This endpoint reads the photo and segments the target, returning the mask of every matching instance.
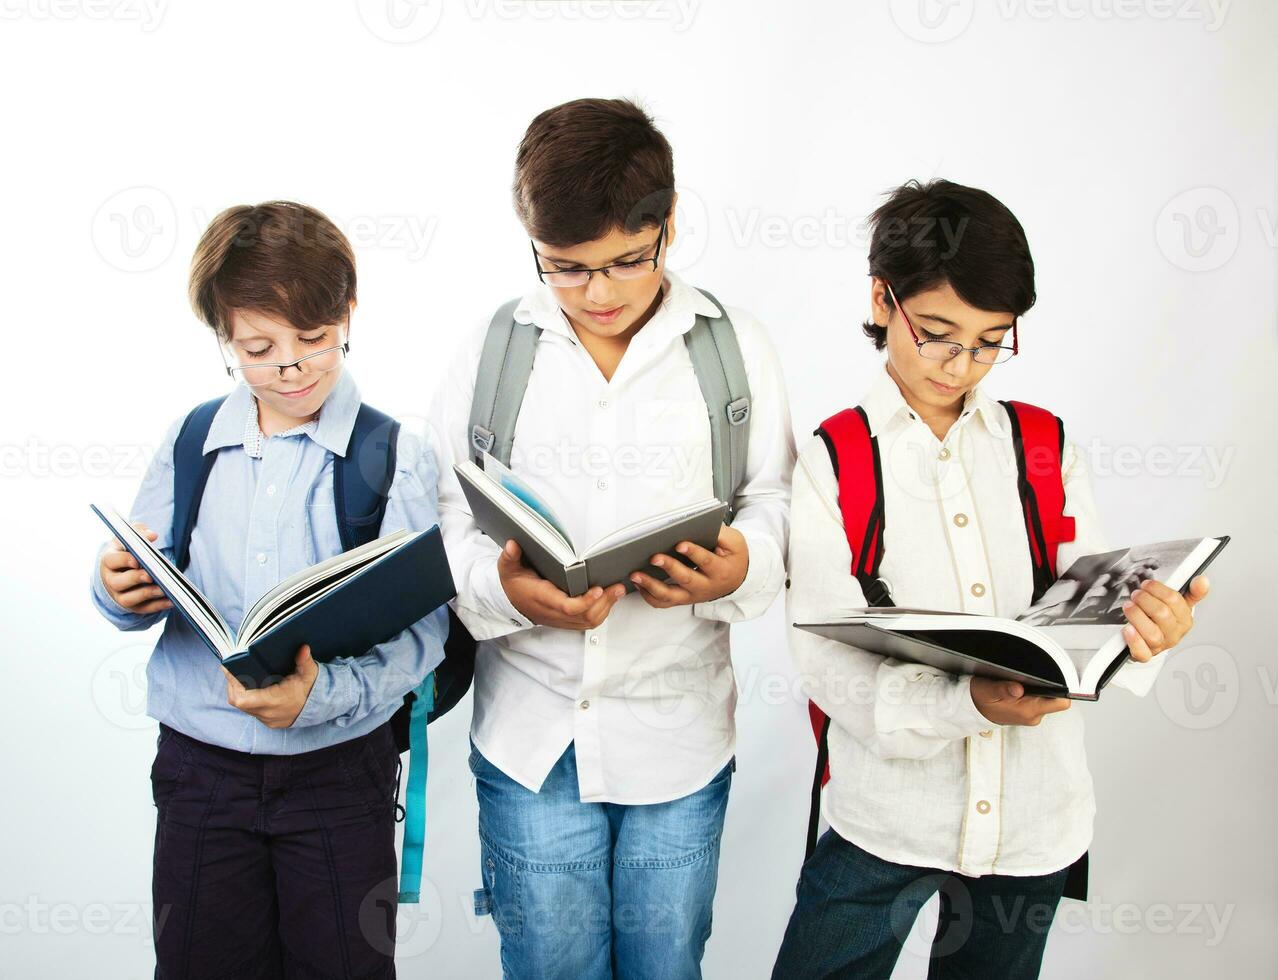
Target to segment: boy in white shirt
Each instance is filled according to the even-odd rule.
[[[1084,752],[1082,716],[1066,699],[1026,695],[1020,684],[960,676],[882,657],[790,628],[791,649],[813,702],[828,716],[829,783],[821,807],[830,827],[802,868],[794,911],[772,975],[779,980],[835,976],[888,978],[921,905],[939,890],[943,904],[928,977],[1037,977],[1048,931],[1071,867],[1086,857],[1095,804]],[[1021,225],[1006,207],[983,191],[941,180],[899,187],[874,215],[870,259],[872,321],[863,326],[887,364],[859,407],[881,464],[882,512],[876,545],[845,522],[839,487],[875,479],[873,472],[848,473],[849,455],[837,436],[840,415],[828,420],[801,453],[794,475],[788,622],[818,622],[834,611],[877,604],[1015,617],[1031,605],[1039,549],[1031,557],[1014,444],[1022,431],[1007,408],[978,387],[992,366],[1025,351],[1015,322],[1035,302],[1033,262]],[[1150,659],[1179,642],[1192,625],[1191,608],[1207,593],[1207,580],[1199,577],[1187,598],[1157,582],[1143,582],[1126,605],[1125,637],[1134,658],[1114,681],[1144,695],[1159,666]],[[1077,556],[1109,550],[1098,522],[1084,458],[1063,436],[1055,442],[1065,497],[1060,522],[1074,531],[1061,536],[1054,567],[1064,570]],[[865,552],[879,567],[866,575]],[[848,538],[866,542],[857,557]]]
[[[693,569],[666,554],[652,557],[671,582],[637,572],[630,579],[571,598],[523,564],[515,542],[500,546],[479,532],[449,464],[477,455],[470,417],[482,347],[501,317],[466,339],[440,393],[434,415],[444,436],[440,515],[458,589],[457,612],[478,641],[471,763],[477,781],[483,881],[476,908],[493,913],[500,933],[505,976],[539,978],[696,978],[711,919],[721,831],[734,761],[735,688],[727,624],[763,614],[782,585],[794,443],[781,372],[763,328],[745,311],[726,309],[664,268],[676,232],[671,148],[643,110],[629,101],[583,99],[548,109],[532,121],[518,149],[514,190],[516,210],[530,237],[539,287],[516,303],[509,331],[535,326],[535,355],[509,447],[511,469],[552,491],[578,542],[593,540],[629,523],[711,496],[714,482],[711,412],[686,340],[697,326],[728,316],[750,390],[744,469],[729,502],[735,514],[711,553],[685,541],[677,547]]]

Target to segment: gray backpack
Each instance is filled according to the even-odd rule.
[[[702,290],[724,313],[718,319],[697,315],[695,325],[683,336],[707,407],[711,431],[714,496],[728,504],[728,523],[733,518],[735,496],[744,479],[749,428],[750,394],[746,371],[735,331],[723,305]],[[500,306],[489,325],[478,368],[470,415],[471,456],[480,466],[485,452],[509,466],[515,427],[533,365],[540,328],[514,320],[518,298]]]

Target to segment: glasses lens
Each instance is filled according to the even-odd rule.
[[[630,280],[644,276],[654,271],[655,264],[651,258],[643,261],[621,264],[609,267],[608,271],[610,276],[618,280]]]
[[[589,272],[582,270],[570,270],[567,271],[544,272],[543,277],[546,282],[552,285],[563,287],[574,287],[584,285],[589,279]]]
[[[999,346],[980,347],[974,355],[974,359],[978,362],[984,364],[998,364],[1010,359],[1013,353],[1011,348]]]
[[[329,372],[335,369],[343,362],[345,354],[344,345],[326,349],[307,356],[299,360],[296,365],[299,370],[308,374],[320,374]],[[276,364],[262,364],[260,365],[235,365],[231,369],[237,380],[250,387],[265,387],[281,379],[280,367]]]
[[[919,350],[923,357],[932,360],[947,361],[958,355],[964,349],[960,346],[946,341],[927,341],[920,345]]]
[[[342,361],[344,357],[344,348],[339,346],[320,351],[302,358],[298,363],[298,367],[304,372],[311,374],[326,373],[335,369]]]

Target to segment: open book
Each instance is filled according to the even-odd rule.
[[[246,611],[238,631],[232,630],[214,607],[170,560],[114,509],[92,505],[93,510],[134,557],[223,665],[248,688],[275,683],[294,671],[296,651],[308,643],[317,662],[365,654],[372,646],[387,641],[456,595],[438,527],[419,532],[397,531],[318,563],[280,582]]]
[[[1015,620],[978,615],[892,607],[853,610],[828,623],[794,623],[797,628],[856,647],[901,660],[925,664],[955,674],[969,674],[1021,682],[1028,693],[1093,701],[1129,656],[1121,631],[1126,622],[1121,607],[1136,586],[1152,577],[1183,593],[1192,579],[1204,570],[1228,543],[1228,536],[1144,545],[1080,558],[1048,589],[1040,601]]]
[[[650,557],[663,552],[689,565],[693,564],[672,550],[680,541],[691,541],[713,552],[728,506],[713,497],[627,525],[582,548],[573,543],[562,517],[547,501],[546,489],[538,490],[492,457],[485,455],[483,469],[469,459],[453,466],[478,527],[501,546],[511,538],[518,542],[528,563],[542,576],[570,596],[580,595],[596,585],[604,587],[623,582],[629,592],[635,588],[627,576],[640,570],[663,582],[668,578],[662,570],[649,564]]]

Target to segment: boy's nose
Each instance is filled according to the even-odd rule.
[[[598,309],[611,309],[613,304],[613,287],[609,278],[600,271],[591,276],[585,287],[585,295],[588,302]]]

